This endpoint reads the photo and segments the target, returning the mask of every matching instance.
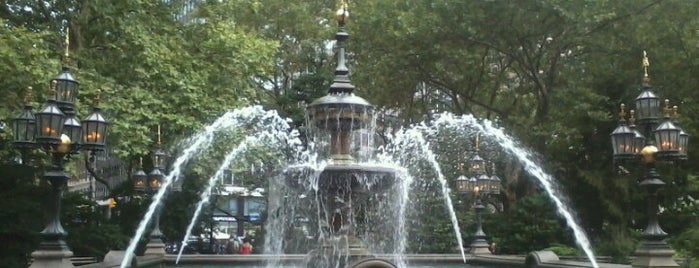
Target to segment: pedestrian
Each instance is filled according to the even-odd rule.
[[[251,243],[250,244],[250,239],[246,237],[245,239],[244,237],[243,243],[240,247],[240,254],[247,255],[252,253],[253,249],[253,247]]]
[[[225,254],[233,254],[237,252],[237,248],[233,239],[229,239],[227,243],[226,242],[225,250]]]

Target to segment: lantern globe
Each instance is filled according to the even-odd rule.
[[[51,82],[52,89],[54,90],[54,97],[56,101],[58,107],[65,111],[75,110],[75,105],[76,99],[78,95],[79,86],[79,82],[74,78],[70,71],[70,67],[64,66],[59,74],[52,79]]]
[[[681,130],[670,120],[666,119],[656,128],[654,132],[656,145],[659,151],[658,153],[665,156],[672,155],[677,155],[679,152],[679,146],[680,134]]]
[[[688,134],[682,130],[680,130],[679,139],[679,144],[678,151],[680,158],[685,159],[687,158],[687,151],[689,139],[689,134]]]
[[[99,108],[95,107],[92,113],[87,116],[82,122],[83,129],[82,132],[82,143],[84,148],[88,150],[95,151],[99,151],[103,150],[106,146],[106,138],[108,133],[108,129],[109,123],[101,113]]]
[[[154,168],[164,170],[165,166],[165,159],[167,155],[159,146],[152,151],[151,155],[153,163]]]
[[[635,100],[635,103],[637,111],[638,120],[643,124],[650,124],[657,123],[660,117],[661,111],[661,102],[659,98],[651,91],[649,86],[644,86],[644,90],[639,94]]]
[[[468,181],[468,186],[467,188],[469,193],[473,194],[477,194],[478,190],[478,180],[475,178],[477,177],[471,177]]]
[[[134,190],[138,192],[145,192],[146,190],[147,185],[146,185],[148,177],[141,167],[139,167],[139,169],[131,176],[134,180]]]
[[[458,192],[458,193],[465,194],[463,193],[468,193],[468,186],[469,184],[468,179],[466,176],[462,175],[456,179],[456,188]]]
[[[44,108],[35,114],[36,124],[36,134],[35,138],[37,143],[45,145],[58,145],[61,141],[61,135],[63,134],[63,130],[65,119],[65,115],[56,104],[54,100],[49,100]]]
[[[155,192],[159,190],[162,184],[164,177],[163,173],[158,168],[154,168],[148,175],[148,188],[149,188],[151,192]]]
[[[471,159],[470,166],[470,171],[476,174],[481,174],[485,173],[485,165],[486,163],[484,159],[482,158],[477,154]]]
[[[82,139],[81,137],[82,126],[72,110],[66,114],[66,118],[64,124],[63,133],[70,138],[71,142],[71,153],[77,153]]]
[[[16,117],[12,119],[13,143],[15,147],[20,148],[24,148],[28,149],[36,147],[35,139],[36,129],[36,121],[33,110],[33,106],[29,104],[26,104],[23,109]]]
[[[502,187],[501,184],[501,180],[497,175],[493,174],[490,178],[490,192],[493,194],[499,194]]]
[[[633,157],[636,153],[636,147],[637,137],[635,132],[630,128],[626,125],[625,121],[621,120],[619,124],[615,130],[610,134],[613,148],[613,157],[616,159],[628,159]]]

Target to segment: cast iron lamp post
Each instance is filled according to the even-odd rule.
[[[661,110],[660,100],[651,90],[650,79],[648,73],[649,62],[644,50],[643,61],[644,75],[641,94],[635,99],[637,112],[630,110],[627,125],[625,106],[621,103],[620,120],[618,126],[611,134],[614,161],[628,161],[640,158],[642,164],[646,167],[644,176],[639,185],[648,191],[648,212],[649,220],[645,229],[642,234],[643,241],[635,251],[635,258],[632,264],[633,267],[680,267],[673,259],[674,251],[664,240],[667,234],[660,226],[658,218],[658,191],[665,184],[661,179],[655,167],[656,160],[672,162],[687,158],[687,148],[689,136],[673,122],[671,116],[677,117],[677,106],[670,108],[669,100],[665,100],[665,107]],[[640,126],[640,132],[635,126],[637,120]],[[661,119],[661,114],[665,115]]]
[[[67,232],[63,229],[60,218],[61,206],[61,198],[70,175],[65,170],[65,162],[70,159],[71,155],[83,150],[92,154],[105,149],[108,123],[100,111],[96,104],[91,113],[82,121],[77,120],[75,113],[75,101],[78,94],[79,84],[73,77],[68,66],[69,61],[68,52],[68,34],[66,34],[65,51],[62,70],[49,84],[52,95],[43,108],[34,114],[30,101],[31,87],[27,94],[26,103],[20,114],[12,120],[13,132],[13,145],[25,154],[35,148],[41,148],[52,157],[52,163],[42,176],[52,185],[52,192],[50,212],[51,217],[46,227],[41,233],[42,241],[37,249],[31,255],[34,259],[30,267],[73,267],[70,258],[73,254],[65,242]]]
[[[138,192],[146,194],[148,196],[152,196],[157,193],[161,186],[164,178],[165,162],[166,155],[161,147],[161,136],[160,127],[158,124],[157,137],[157,142],[156,146],[151,152],[153,168],[151,172],[147,174],[143,171],[142,158],[140,161],[139,169],[133,174],[134,182],[134,189]],[[149,236],[150,240],[146,247],[145,255],[165,255],[165,245],[162,240],[163,235],[160,229],[160,212],[156,210],[153,228]]]
[[[475,199],[474,209],[477,217],[477,226],[476,231],[473,235],[473,239],[470,245],[470,253],[475,254],[492,254],[487,243],[485,234],[482,227],[482,213],[485,209],[482,198],[492,195],[496,195],[500,193],[501,183],[500,179],[495,174],[495,167],[494,162],[491,170],[492,176],[488,176],[486,170],[486,161],[478,155],[478,138],[477,136],[475,154],[471,160],[469,169],[475,175],[469,179],[464,174],[456,179],[456,188],[459,193],[472,195]]]

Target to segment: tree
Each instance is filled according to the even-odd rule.
[[[3,197],[0,201],[0,216],[7,220],[0,221],[0,239],[2,247],[0,258],[3,264],[9,267],[23,267],[28,265],[30,253],[38,247],[40,239],[38,232],[45,226],[43,203],[48,202],[35,196],[49,196],[49,188],[35,185],[35,169],[15,164],[1,164],[0,169],[0,187]]]

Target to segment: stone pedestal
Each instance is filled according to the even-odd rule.
[[[70,259],[73,255],[73,253],[63,241],[46,241],[41,243],[41,244],[37,250],[31,253],[33,260],[32,264],[28,267],[33,268],[55,268],[74,267]]]
[[[153,255],[164,256],[166,253],[165,248],[166,246],[160,238],[151,238],[150,242],[146,245],[146,249],[144,255]]]
[[[482,225],[482,220],[481,215],[485,208],[482,203],[480,196],[476,201],[475,209],[477,217],[477,229],[474,234],[474,238],[470,246],[470,253],[476,255],[492,254],[489,248],[489,246],[486,240],[486,235],[483,230]]]
[[[69,179],[68,174],[64,171],[62,162],[63,158],[63,154],[54,153],[54,157],[53,168],[45,173],[44,178],[52,185],[52,197],[50,207],[51,219],[41,233],[42,241],[36,251],[32,252],[33,261],[30,268],[48,267],[55,268],[70,267],[74,267],[69,259],[74,255],[64,240],[67,236],[67,232],[62,227],[60,216],[62,196],[66,183]]]
[[[673,258],[675,251],[671,248],[662,240],[659,241],[645,240],[634,253],[635,258],[632,263],[632,267],[637,268],[648,268],[652,267],[657,268],[663,268],[680,267]]]
[[[144,255],[153,255],[164,256],[166,253],[165,249],[166,245],[162,242],[163,235],[160,229],[160,214],[157,210],[154,215],[155,219],[154,220],[154,227],[149,237],[150,239],[149,243],[146,245],[146,249]]]
[[[477,255],[492,254],[489,248],[489,246],[487,242],[484,238],[475,238],[470,245],[470,250],[468,251],[472,254]]]

